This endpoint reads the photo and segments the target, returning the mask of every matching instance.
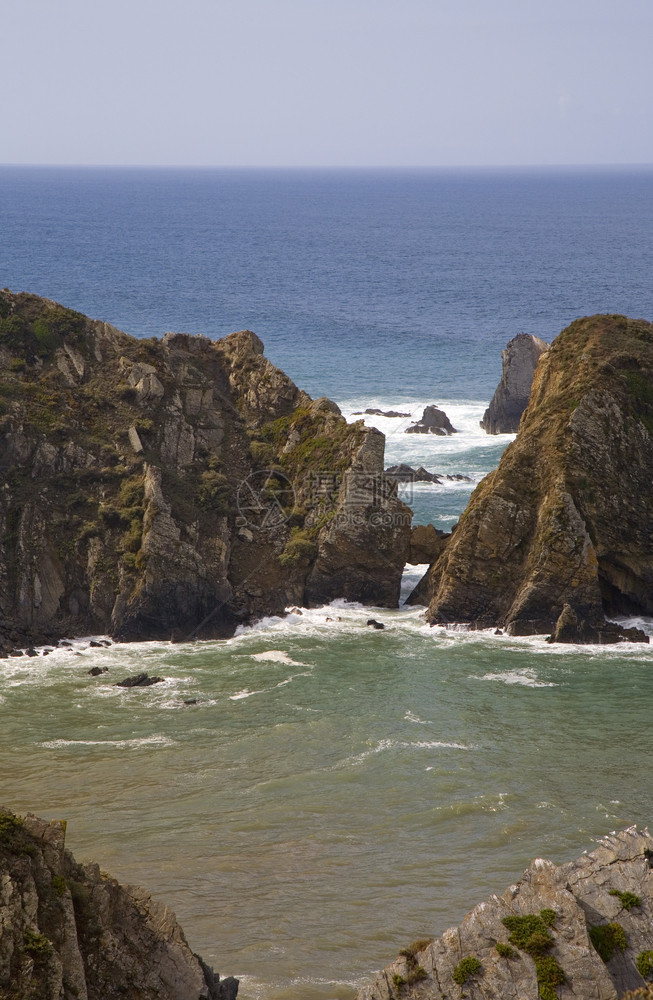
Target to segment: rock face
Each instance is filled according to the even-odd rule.
[[[448,929],[436,942],[420,941],[401,952],[399,958],[358,994],[358,1000],[443,1000],[465,995],[471,1000],[572,1000],[618,1000],[629,990],[646,985],[637,967],[638,956],[652,948],[653,904],[653,837],[633,828],[603,839],[591,853],[560,867],[537,858],[517,885],[475,907],[457,928]]]
[[[452,425],[446,413],[435,405],[429,405],[424,410],[421,419],[406,429],[405,433],[410,433],[433,434],[444,436],[456,433],[456,429]]]
[[[120,639],[229,635],[240,620],[280,611],[288,604],[317,603],[337,597],[396,606],[410,530],[411,511],[397,499],[396,483],[383,474],[384,435],[359,423],[348,425],[332,401],[310,399],[264,357],[262,342],[250,331],[238,332],[216,342],[201,336],[167,333],[163,339],[140,340],[44,299],[0,291],[0,602],[0,646],[25,645],[66,634],[108,632]]]
[[[512,433],[517,431],[521,417],[528,403],[534,373],[541,355],[548,350],[549,345],[538,337],[529,334],[521,333],[509,341],[502,353],[502,377],[488,408],[485,412],[480,424],[489,434]]]
[[[233,978],[222,980],[192,952],[172,912],[136,886],[122,886],[95,865],[80,866],[64,848],[65,822],[45,822],[30,815],[21,821],[10,812],[0,809],[0,996],[5,1000],[122,1000],[126,997],[142,1000],[235,1000],[239,983]]]
[[[616,641],[623,635],[617,626],[606,625],[605,616],[653,614],[653,342],[653,324],[618,316],[596,316],[576,321],[559,335],[538,366],[529,403],[515,441],[505,450],[498,468],[478,485],[445,552],[428,573],[428,618],[431,623],[464,622],[483,627],[506,627],[514,634],[555,633],[563,641]]]

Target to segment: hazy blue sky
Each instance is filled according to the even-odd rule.
[[[261,165],[443,165],[653,163],[652,56],[653,47],[653,0],[109,0],[5,0],[2,9],[0,163]]]

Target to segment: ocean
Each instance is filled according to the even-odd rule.
[[[338,603],[262,622],[223,642],[126,644],[96,649],[84,638],[43,658],[0,660],[0,802],[16,811],[68,819],[67,843],[79,859],[94,860],[121,880],[144,885],[174,908],[193,947],[223,974],[239,975],[243,1000],[351,1000],[358,986],[417,937],[438,935],[491,892],[504,890],[537,854],[561,861],[574,857],[607,831],[651,819],[650,781],[653,656],[650,646],[552,648],[541,640],[428,628],[416,607],[390,611]],[[522,330],[551,341],[576,316],[609,311],[653,319],[653,170],[302,171],[27,168],[0,167],[0,285],[49,297],[141,337],[179,329],[216,337],[247,327],[263,338],[267,356],[312,395],[335,398],[347,418],[367,408],[396,409],[411,417],[365,417],[386,433],[386,459],[470,479],[403,490],[419,522],[447,528],[457,520],[475,484],[496,465],[511,435],[488,437],[477,425],[501,374],[501,348]],[[429,402],[444,407],[458,433],[446,438],[403,433]],[[122,690],[114,682],[142,669],[166,679],[152,688]],[[383,632],[364,627],[370,614],[387,624]],[[110,668],[101,678],[88,676],[92,665]],[[408,568],[406,593],[421,572]]]

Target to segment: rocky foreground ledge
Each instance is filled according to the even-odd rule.
[[[235,1000],[239,982],[232,978],[221,980],[190,948],[174,915],[166,906],[153,900],[144,889],[120,884],[94,865],[79,865],[64,847],[65,822],[47,822],[32,816],[20,819],[10,812],[0,808],[0,1000],[154,1000]]]
[[[357,1000],[458,1000],[461,996],[473,1000],[609,1000],[649,996],[647,984],[653,977],[653,837],[634,827],[602,839],[593,851],[562,867],[538,858],[525,872],[521,881],[475,907],[458,926],[447,930],[438,941],[419,940],[403,950],[397,960],[378,975],[373,983],[359,992]]]

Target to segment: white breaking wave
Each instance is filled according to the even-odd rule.
[[[37,745],[49,749],[56,749],[64,747],[77,746],[87,746],[116,747],[120,748],[129,747],[154,746],[172,746],[176,745],[176,741],[165,736],[161,735],[154,735],[149,737],[125,739],[119,740],[72,740],[60,739],[42,742]]]
[[[347,758],[334,766],[340,768],[348,766],[354,766],[363,762],[374,755],[390,750],[429,750],[442,749],[471,750],[475,748],[471,745],[456,742],[435,740],[413,741],[402,741],[390,739],[382,739],[375,746],[357,755]]]
[[[540,681],[535,670],[527,668],[503,672],[489,673],[479,676],[475,676],[475,679],[491,681],[497,681],[509,685],[516,685],[534,688],[554,687],[559,685],[553,682]]]
[[[290,665],[305,666],[309,666],[309,664],[294,660],[285,652],[281,650],[270,650],[267,651],[251,654],[251,658],[260,661],[266,661],[277,662]]]

